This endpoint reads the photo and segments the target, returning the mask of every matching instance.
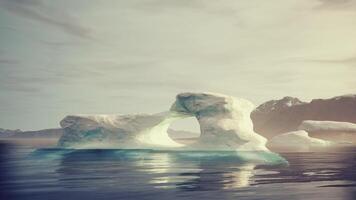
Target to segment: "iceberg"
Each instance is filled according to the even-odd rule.
[[[180,150],[229,151],[269,151],[266,147],[266,139],[253,131],[253,125],[250,116],[251,111],[254,109],[254,105],[247,100],[220,94],[210,93],[181,93],[176,96],[176,100],[168,111],[155,114],[115,115],[70,115],[64,118],[60,123],[61,127],[65,130],[57,146],[67,148],[105,148],[128,149],[157,149]],[[167,131],[171,123],[177,120],[194,116],[200,124],[201,134],[198,140],[191,144],[181,144],[170,138]]]
[[[348,122],[332,121],[322,121],[306,120],[302,122],[298,128],[300,130],[304,130],[308,132],[311,136],[316,137],[322,139],[330,140],[339,144],[340,145],[352,145],[356,143],[356,124]]]
[[[308,132],[332,132],[351,133],[356,133],[356,124],[348,122],[328,121],[320,121],[308,120],[304,120],[298,128],[300,130],[304,130]]]
[[[278,149],[292,151],[308,151],[314,148],[319,148],[328,147],[332,145],[333,143],[329,141],[311,137],[309,136],[308,132],[307,132],[303,130],[299,130],[299,131],[288,132],[280,135],[278,135],[269,140],[267,146],[273,149]]]
[[[267,140],[263,137],[253,131],[253,124],[250,115],[255,106],[249,101],[241,98],[237,98],[220,94],[210,93],[183,93],[176,96],[176,101],[171,108],[171,111],[179,113],[183,115],[196,117],[200,125],[201,134],[196,143],[191,144],[186,148],[204,150],[228,150],[251,151],[267,151],[265,145]]]
[[[152,114],[122,115],[71,115],[64,118],[60,123],[61,126],[64,130],[64,134],[60,139],[58,144],[60,147],[81,148],[111,148],[130,149],[161,148],[181,147],[183,145],[176,142],[169,137],[167,131],[170,123],[175,120],[174,113],[168,112],[162,112],[164,113]]]

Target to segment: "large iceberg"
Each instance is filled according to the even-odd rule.
[[[156,114],[116,115],[71,115],[64,118],[59,124],[64,128],[64,133],[59,142],[59,147],[78,148],[114,148],[137,149],[163,149],[186,150],[211,150],[209,151],[224,150],[253,151],[268,151],[265,145],[267,140],[253,131],[253,125],[249,115],[254,108],[252,103],[247,100],[219,94],[207,93],[183,93],[177,95],[176,100],[171,107],[169,111]],[[173,121],[194,116],[200,124],[201,133],[200,137],[195,143],[187,145],[181,144],[170,138],[167,131]]]

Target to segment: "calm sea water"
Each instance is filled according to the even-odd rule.
[[[0,200],[10,199],[47,200],[58,200],[125,199],[224,199],[286,199],[290,200],[299,199],[343,199],[356,200],[356,149],[347,149],[330,152],[298,153],[280,153],[290,163],[287,164],[270,155],[251,155],[237,156],[230,153],[174,152],[129,150],[79,150],[75,151],[54,149],[35,149],[1,144],[0,149]],[[246,161],[246,156],[258,160],[265,159],[266,162],[255,161],[251,162]]]

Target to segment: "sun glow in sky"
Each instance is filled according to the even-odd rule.
[[[211,91],[246,98],[257,104],[288,95],[307,100],[314,98],[324,98],[356,92],[356,0],[244,0],[240,1],[232,0],[215,1],[211,0],[108,0],[104,1],[86,0],[63,0],[59,1],[33,0],[0,0],[0,128],[40,129],[59,126],[58,122],[67,114],[80,113],[155,113],[169,108],[177,93],[188,91]]]

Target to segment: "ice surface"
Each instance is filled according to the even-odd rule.
[[[165,112],[163,113],[154,114],[120,115],[73,115],[65,117],[60,124],[64,128],[65,132],[59,142],[59,146],[63,147],[80,148],[120,148],[127,149],[150,148],[170,148],[183,146],[170,138],[167,133],[170,122],[179,117],[170,112]]]
[[[313,148],[327,147],[333,144],[329,141],[324,140],[316,138],[310,137],[308,133],[307,132],[303,130],[298,130],[300,131],[295,131],[282,134],[274,137],[270,140],[268,142],[268,146],[274,148],[292,150],[309,150]]]
[[[188,115],[194,115],[197,119],[200,125],[201,133],[200,137],[197,142],[187,147],[192,149],[215,150],[228,150],[251,151],[266,151],[266,139],[253,131],[253,125],[250,116],[251,111],[254,109],[254,105],[247,100],[219,94],[209,93],[184,93],[177,95],[176,101],[170,110]]]
[[[310,132],[342,132],[346,133],[355,132],[356,134],[356,124],[347,122],[327,121],[320,121],[306,120],[305,122],[304,120],[298,128],[300,130],[304,130]]]

